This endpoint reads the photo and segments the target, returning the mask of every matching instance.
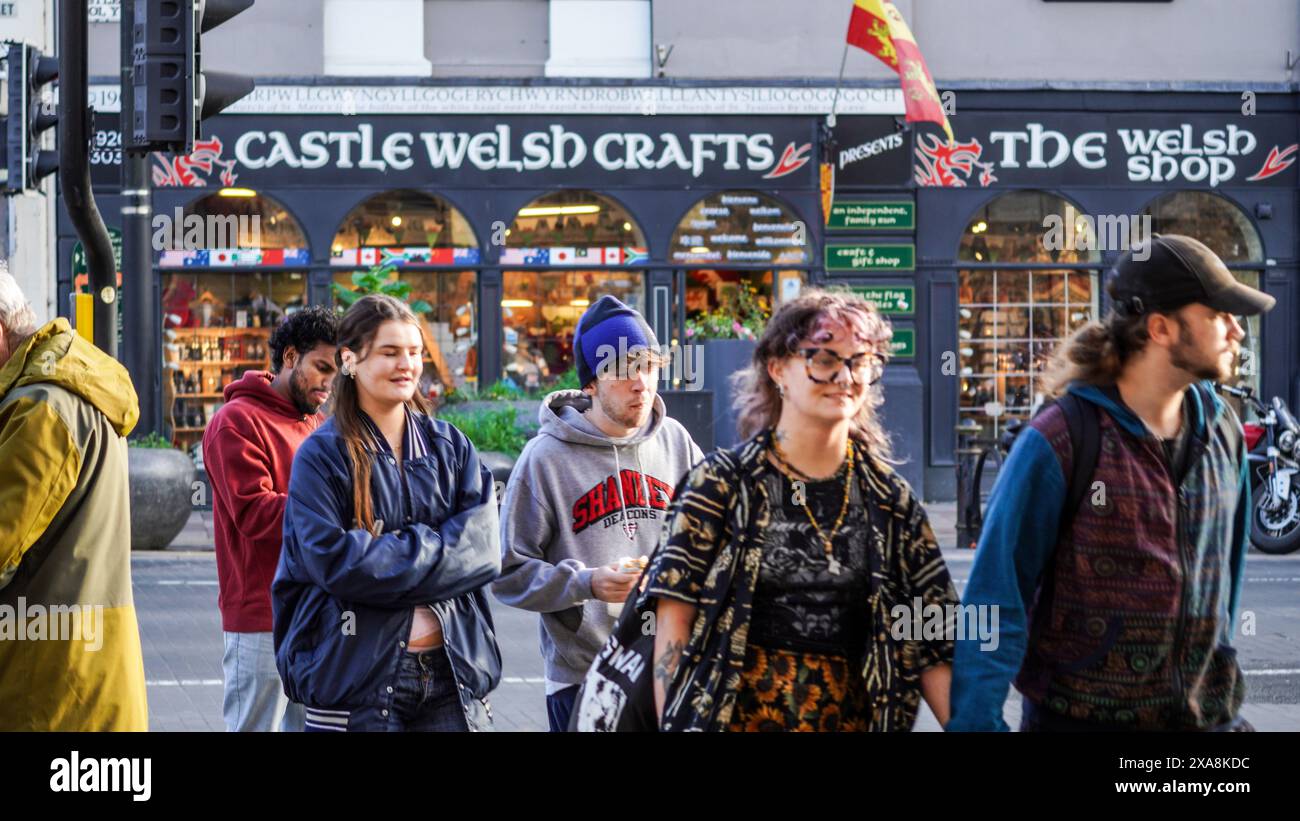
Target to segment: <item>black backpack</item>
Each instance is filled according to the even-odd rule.
[[[1067,479],[1066,505],[1062,510],[1058,531],[1063,532],[1068,530],[1075,515],[1088,493],[1098,460],[1100,448],[1100,424],[1096,404],[1067,393],[1044,404],[1035,412],[1034,418],[1053,405],[1060,408],[1065,418],[1072,448],[1072,473]],[[1021,431],[1028,427],[1027,423],[1018,420],[1007,426],[1002,435],[999,444],[1004,453],[1008,453]]]

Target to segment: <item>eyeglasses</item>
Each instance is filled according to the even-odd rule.
[[[886,362],[884,357],[874,352],[866,351],[845,358],[828,349],[822,348],[801,349],[799,353],[805,360],[807,376],[811,381],[821,384],[833,383],[837,378],[842,368],[847,366],[850,378],[855,384],[874,385],[882,378]]]
[[[638,351],[620,359],[611,356],[601,360],[595,369],[597,378],[603,380],[621,380],[634,379],[643,374],[653,375],[671,362],[667,357],[656,351]]]

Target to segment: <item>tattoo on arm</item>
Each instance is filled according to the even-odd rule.
[[[670,640],[663,654],[655,661],[654,672],[655,678],[662,682],[666,692],[679,666],[684,646],[682,640]]]

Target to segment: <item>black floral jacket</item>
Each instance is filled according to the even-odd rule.
[[[739,686],[761,556],[755,534],[769,523],[770,503],[759,477],[768,468],[769,431],[733,449],[714,451],[692,469],[676,493],[661,539],[647,572],[648,583],[636,600],[637,616],[649,624],[659,596],[680,600],[697,606],[697,614],[677,672],[668,691],[661,729],[665,731],[715,731],[727,728]],[[885,532],[871,532],[871,638],[862,672],[872,705],[872,731],[910,731],[920,704],[920,674],[929,667],[953,661],[953,626],[958,599],[924,511],[905,481],[887,465],[870,456],[864,446],[855,443],[855,469],[864,500],[880,506],[890,524]],[[943,637],[927,639],[898,627],[899,612],[911,621],[916,598],[924,605],[939,605],[945,615]]]

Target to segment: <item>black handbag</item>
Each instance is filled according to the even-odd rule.
[[[588,670],[575,701],[568,728],[568,732],[657,732],[659,724],[654,702],[653,675],[653,659],[655,636],[654,610],[642,612],[632,605],[647,581],[648,567],[630,596],[610,635]]]

